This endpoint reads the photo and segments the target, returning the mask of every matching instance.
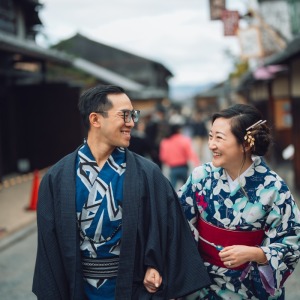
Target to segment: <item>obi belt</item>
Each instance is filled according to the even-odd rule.
[[[199,232],[200,238],[199,236],[198,248],[203,260],[220,267],[227,268],[221,260],[219,256],[219,251],[228,246],[236,245],[257,246],[261,245],[264,235],[264,230],[260,229],[255,231],[245,231],[231,230],[218,227],[207,222],[201,218],[198,220],[198,224],[197,228]],[[244,264],[240,266],[232,269],[241,270],[245,268],[248,264]]]

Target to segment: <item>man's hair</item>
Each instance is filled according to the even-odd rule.
[[[94,87],[87,90],[82,93],[79,99],[78,106],[84,125],[88,131],[90,127],[89,116],[92,112],[103,111],[107,111],[113,106],[111,102],[107,96],[110,94],[120,94],[125,93],[124,89],[120,87],[112,85],[98,85]]]

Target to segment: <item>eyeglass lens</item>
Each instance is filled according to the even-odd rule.
[[[130,111],[128,110],[129,111],[124,111],[124,120],[127,124],[128,123],[133,119],[134,123],[138,122],[139,118],[140,112],[139,110],[134,110]]]

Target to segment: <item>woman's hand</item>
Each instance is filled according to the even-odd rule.
[[[143,283],[148,292],[153,293],[154,293],[157,291],[160,286],[162,282],[162,278],[158,271],[156,269],[148,267],[148,268],[145,275]]]
[[[235,268],[250,261],[254,261],[260,263],[268,262],[267,261],[267,259],[262,249],[258,247],[254,247],[241,245],[232,245],[234,246],[229,246],[222,249],[219,254],[221,260],[227,268]]]

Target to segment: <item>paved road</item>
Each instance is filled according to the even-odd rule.
[[[11,244],[4,249],[0,251],[0,300],[35,300],[37,299],[31,291],[32,282],[36,250],[36,229],[28,234],[24,231],[22,232],[26,235],[20,237],[18,243]]]
[[[0,252],[0,295],[1,300],[36,300],[36,298],[31,291],[33,271],[36,251],[36,229],[31,230],[28,234],[20,235],[19,241],[8,246]],[[299,281],[300,275],[300,264],[298,264],[297,268],[290,278],[287,280],[286,287],[287,291],[286,296],[286,300],[300,300],[300,285]]]

